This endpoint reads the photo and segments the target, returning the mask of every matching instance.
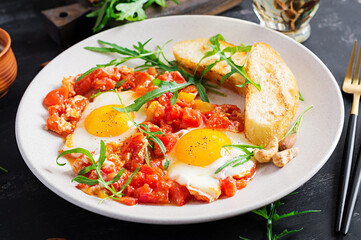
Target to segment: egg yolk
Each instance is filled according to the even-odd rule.
[[[180,138],[175,148],[175,153],[178,160],[190,165],[197,166],[206,166],[212,163],[216,160],[221,157],[229,154],[229,149],[225,148],[222,148],[222,146],[231,144],[231,140],[227,136],[227,135],[220,131],[211,129],[197,129],[187,133]]]
[[[84,124],[86,130],[91,134],[100,137],[110,137],[117,136],[127,131],[132,124],[132,123],[126,113],[122,113],[112,108],[114,107],[119,108],[123,107],[120,105],[107,105],[93,110],[86,118]],[[134,120],[134,113],[129,114]]]

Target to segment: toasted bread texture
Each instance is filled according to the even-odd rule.
[[[280,139],[284,136],[288,129],[290,123],[295,115],[298,106],[299,96],[296,80],[292,73],[280,56],[273,48],[264,43],[257,43],[252,46],[252,52],[247,62],[245,70],[250,78],[255,82],[261,84],[261,91],[259,91],[252,85],[248,84],[242,88],[237,87],[245,82],[244,78],[238,74],[234,74],[226,80],[222,85],[246,97],[245,108],[245,135],[253,144],[267,146],[270,141],[274,136]],[[173,46],[173,51],[175,58],[180,66],[193,75],[198,63],[207,51],[211,50],[209,39],[202,39],[188,40],[177,43]],[[231,70],[229,66],[224,60],[216,64],[204,77],[208,80],[220,84],[221,78]],[[200,75],[208,65],[219,59],[219,56],[214,55],[203,60],[198,67],[197,74]],[[246,60],[246,53],[242,52],[238,52],[232,56],[232,60],[238,65],[243,65]],[[222,42],[221,49],[234,45],[226,42]]]
[[[296,113],[299,101],[299,93],[295,77],[277,52],[270,46],[264,43],[255,43],[252,48],[252,53],[246,65],[246,71],[249,77],[256,82],[260,83],[262,91],[258,91],[254,86],[248,84],[245,105],[245,135],[253,144],[266,146],[273,137],[280,139],[286,134],[290,124]]]
[[[210,43],[208,38],[204,38],[202,39],[188,40],[176,43],[173,47],[173,53],[178,64],[184,69],[191,74],[194,74],[198,63],[204,55],[207,52],[211,50]],[[204,78],[215,83],[220,84],[222,77],[226,74],[231,71],[230,66],[224,61],[222,61],[217,64],[209,71],[204,75]],[[234,85],[240,85],[245,82],[244,78],[238,74],[234,74],[224,81],[222,85],[223,86],[232,90],[238,93],[243,96],[247,95],[246,94],[246,88],[239,88]],[[206,67],[214,62],[219,59],[219,55],[215,55],[205,58],[199,65],[196,74],[201,75]],[[232,56],[232,60],[238,65],[243,65],[246,58],[246,53],[242,52],[237,52]],[[221,49],[227,48],[235,45],[225,42],[221,43]]]

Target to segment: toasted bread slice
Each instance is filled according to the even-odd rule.
[[[282,138],[287,131],[290,123],[295,115],[298,105],[299,98],[297,84],[293,74],[279,55],[273,48],[264,43],[255,43],[252,48],[252,53],[246,65],[246,71],[249,77],[254,81],[260,84],[262,89],[259,91],[253,86],[249,84],[245,87],[241,88],[235,86],[245,83],[244,78],[238,74],[234,74],[221,85],[237,92],[242,96],[246,95],[245,112],[245,135],[253,144],[267,146],[272,137]],[[193,74],[199,61],[207,51],[211,50],[209,39],[196,39],[179,42],[174,45],[173,50],[175,58],[180,66],[189,72]],[[226,62],[222,61],[216,65],[204,76],[206,79],[219,84],[222,77],[230,71],[230,67]],[[203,60],[197,70],[197,74],[201,74],[206,66],[219,59],[219,56],[214,55]],[[246,53],[242,52],[238,52],[232,56],[232,60],[238,65],[242,65],[246,59]],[[224,41],[221,46],[223,48],[233,45]]]
[[[252,53],[246,65],[246,71],[249,77],[253,80],[260,83],[262,91],[258,91],[254,86],[247,84],[247,92],[245,104],[245,135],[253,144],[266,146],[274,136],[281,138],[286,134],[290,124],[296,113],[299,101],[299,94],[295,77],[277,52],[270,46],[264,43],[255,43],[252,48]]]
[[[173,47],[173,53],[178,64],[184,69],[191,74],[194,74],[196,68],[198,63],[207,51],[213,50],[212,49],[208,38],[204,38],[202,39],[188,40],[176,43]],[[223,75],[227,74],[231,69],[229,65],[224,61],[222,61],[217,64],[208,72],[204,76],[204,78],[215,83],[220,84]],[[245,82],[244,78],[238,74],[234,74],[224,81],[222,85],[223,86],[232,90],[238,93],[243,96],[247,95],[246,94],[246,88],[235,87],[235,85],[239,85]],[[219,59],[219,55],[213,55],[213,56],[206,58],[202,61],[198,67],[197,72],[198,75],[201,75],[205,68]],[[246,53],[242,52],[238,52],[232,56],[232,60],[239,65],[243,65],[246,58]],[[221,49],[235,45],[225,42],[221,43]]]

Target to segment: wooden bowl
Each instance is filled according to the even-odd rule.
[[[0,29],[0,98],[4,96],[8,91],[8,90],[15,80],[15,79],[17,75],[17,65],[15,57],[10,45],[11,45],[11,40],[9,35],[6,31],[1,28]]]

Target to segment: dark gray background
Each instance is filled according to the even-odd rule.
[[[253,239],[265,239],[265,221],[255,214],[251,213],[219,221],[190,225],[172,226],[139,224],[115,220],[92,213],[75,206],[61,198],[45,187],[31,172],[23,161],[16,144],[14,126],[17,107],[22,95],[31,81],[41,69],[40,64],[53,58],[68,47],[60,47],[51,40],[34,7],[34,2],[23,0],[0,0],[0,27],[6,29],[12,37],[12,47],[18,62],[18,77],[8,94],[0,100],[0,165],[8,169],[9,173],[0,173],[0,239],[43,239],[59,237],[70,239],[236,239],[241,236]],[[320,213],[307,214],[279,221],[275,225],[274,229],[277,234],[285,228],[292,229],[305,228],[300,232],[284,239],[343,239],[334,233],[335,211],[342,154],[345,137],[344,132],[339,143],[330,159],[314,177],[297,190],[298,194],[282,199],[286,204],[279,209],[280,213],[296,210],[320,209]],[[318,12],[311,22],[312,34],[310,38],[304,45],[316,54],[329,68],[341,87],[353,43],[357,39],[361,40],[361,0],[322,0]],[[245,0],[242,4],[220,15],[258,22],[252,8],[250,0]],[[344,239],[361,239],[361,201],[357,202],[352,222],[350,232]],[[346,123],[350,112],[352,97],[344,94],[345,103]],[[49,1],[48,2],[63,4],[71,1]],[[358,136],[356,149],[359,149],[361,139]]]

